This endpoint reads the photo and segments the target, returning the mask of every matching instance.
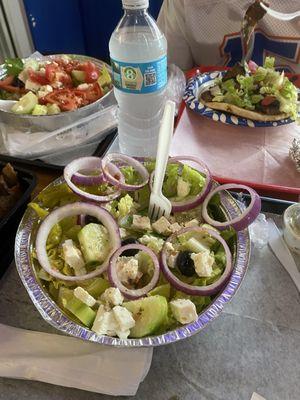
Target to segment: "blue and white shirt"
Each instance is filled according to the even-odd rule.
[[[231,66],[242,59],[243,53],[240,30],[243,17],[248,7],[254,0],[164,0],[158,20],[158,24],[168,40],[168,61],[177,65],[185,71],[196,65],[218,65]],[[263,19],[259,22],[255,30],[254,50],[251,57],[257,64],[261,65],[266,55],[275,56],[277,66],[283,68],[288,72],[300,73],[300,18],[288,22],[275,19],[266,14]],[[277,11],[288,12],[294,12],[300,9],[300,0],[269,0],[270,6]]]

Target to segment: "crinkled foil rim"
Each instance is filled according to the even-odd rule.
[[[150,347],[163,345],[175,342],[193,335],[200,331],[220,314],[224,307],[232,298],[237,291],[245,275],[248,266],[250,254],[250,241],[248,229],[242,231],[237,234],[237,242],[233,273],[228,283],[224,289],[205,310],[200,313],[197,321],[160,335],[147,337],[139,339],[122,339],[106,336],[99,335],[69,319],[55,303],[41,286],[36,277],[30,258],[30,248],[33,242],[32,228],[37,220],[37,217],[33,210],[27,209],[18,228],[15,244],[15,259],[17,270],[24,285],[35,306],[46,321],[58,330],[75,337],[109,346],[132,347]],[[222,195],[222,203],[225,211],[231,219],[239,215],[241,211],[237,203],[229,193]],[[50,185],[55,185],[61,183],[64,179],[60,178]]]

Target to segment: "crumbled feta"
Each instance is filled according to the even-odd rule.
[[[132,226],[137,229],[142,230],[151,230],[151,223],[149,217],[145,216],[135,215],[133,215],[133,221]]]
[[[128,235],[128,234],[127,230],[123,228],[119,228],[120,235],[121,239],[123,239],[127,237]]]
[[[110,305],[116,306],[121,305],[124,299],[123,296],[118,288],[115,288],[111,287],[107,289],[104,292],[101,297],[102,300]]]
[[[195,227],[199,226],[199,221],[197,219],[193,219],[189,221],[184,224],[185,227]]]
[[[175,268],[177,256],[179,254],[173,254],[169,255],[167,259],[167,263],[170,268]]]
[[[117,266],[118,276],[121,282],[124,283],[128,283],[131,281],[135,281],[139,276],[139,272],[138,267],[139,269],[138,261],[136,258],[132,257],[119,257],[117,261]]]
[[[85,290],[81,287],[78,287],[74,289],[74,296],[85,304],[90,307],[92,307],[96,304],[96,300]]]
[[[151,249],[157,254],[160,252],[164,244],[164,240],[161,238],[151,235],[146,234],[142,236],[142,237],[138,239],[141,244],[145,245]]]
[[[173,244],[170,242],[166,242],[165,247],[165,249],[169,252],[174,252],[175,250]]]
[[[152,226],[153,230],[160,234],[166,234],[166,235],[170,233],[170,225],[171,225],[167,218],[166,219],[163,215],[162,217],[152,224]]]
[[[44,85],[46,86],[41,86],[41,87],[37,94],[39,98],[41,98],[47,95],[47,94],[52,92],[53,90],[53,88],[49,85]]]
[[[189,195],[190,191],[190,183],[185,181],[180,177],[179,176],[177,183],[177,193],[178,197],[183,198]]]
[[[63,83],[59,81],[56,81],[52,83],[52,87],[58,89],[62,87],[63,85]]]
[[[129,330],[135,326],[135,321],[133,317],[132,318],[132,313],[124,307],[118,306],[113,307],[113,311],[115,318],[119,325],[120,331],[125,331]]]
[[[130,333],[130,329],[135,325],[135,321],[129,311],[123,307],[117,306],[111,311],[106,311],[104,306],[100,305],[93,325],[92,330],[100,335],[117,336],[122,339],[126,339]]]
[[[182,230],[182,226],[178,223],[177,222],[172,224],[171,223],[170,228],[171,232],[174,233],[180,230],[181,228]]]
[[[111,311],[106,311],[104,306],[100,305],[95,319],[92,328],[92,330],[98,334],[102,335],[115,336],[117,331],[119,327],[114,315],[115,314]]]
[[[46,70],[45,69],[44,67],[43,67],[39,69],[39,72],[43,75],[45,75]]]
[[[89,89],[90,85],[86,83],[84,83],[79,85],[78,84],[77,89],[81,90],[85,90]]]
[[[42,85],[41,85],[38,83],[31,81],[33,80],[27,79],[25,85],[25,89],[28,90],[35,92],[36,92],[40,89]]]
[[[172,313],[176,320],[182,324],[185,324],[190,323],[196,321],[198,317],[195,305],[194,304],[191,300],[187,299],[178,299],[170,302],[170,305]]]
[[[191,258],[194,262],[196,274],[200,277],[209,277],[212,275],[213,269],[212,271],[212,266],[214,262],[215,261],[213,256],[209,254],[211,253],[207,250],[196,254],[197,253],[192,253]]]
[[[83,275],[87,273],[87,272],[84,266],[85,264],[81,251],[75,246],[72,239],[68,239],[62,244],[63,256],[63,257],[65,261],[74,271],[76,276]]]

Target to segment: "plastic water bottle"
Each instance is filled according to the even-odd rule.
[[[167,81],[167,42],[154,20],[148,13],[149,0],[122,0],[124,15],[112,35],[109,44],[115,95],[119,108],[118,114],[119,122],[118,128],[120,149],[122,153],[135,156],[154,156],[156,152],[157,142],[162,109],[164,104]]]

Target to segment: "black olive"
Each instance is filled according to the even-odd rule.
[[[98,224],[101,222],[98,219],[92,216],[87,215],[85,218],[85,225],[92,223],[94,223]]]
[[[181,251],[176,258],[176,267],[178,268],[182,275],[190,277],[194,275],[195,273],[194,263],[192,259],[191,258],[191,254],[193,253],[186,251]]]
[[[138,249],[127,249],[129,250],[125,250],[122,254],[122,256],[131,257],[136,255],[139,251]],[[139,244],[139,242],[134,238],[127,238],[121,241],[122,246],[123,246],[131,244]]]

